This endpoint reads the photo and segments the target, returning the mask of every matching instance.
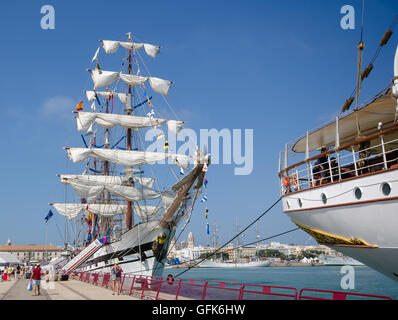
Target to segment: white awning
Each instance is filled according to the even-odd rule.
[[[383,122],[383,129],[393,124],[396,111],[397,102],[389,89],[388,91],[375,99],[370,103],[358,111],[358,117],[361,133],[364,136],[370,133],[377,131],[378,123]],[[336,121],[329,124],[309,134],[309,138],[308,143],[310,152],[319,149],[324,146],[328,148],[335,145],[336,133]],[[347,143],[357,138],[356,114],[353,112],[339,120],[339,129],[340,145]],[[293,145],[292,150],[297,153],[304,153],[306,150],[306,135]]]

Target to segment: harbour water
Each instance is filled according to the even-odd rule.
[[[355,272],[354,283],[355,288],[352,290],[343,290],[341,286],[342,279],[347,273],[341,273],[341,266],[319,266],[315,267],[276,267],[254,268],[193,268],[189,270],[180,268],[176,269],[173,268],[165,270],[164,275],[171,274],[180,278],[221,281],[237,283],[295,287],[298,291],[303,288],[342,291],[373,294],[388,296],[395,300],[398,300],[398,282],[395,281],[377,272],[366,266],[359,266],[353,267]]]

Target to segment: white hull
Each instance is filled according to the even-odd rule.
[[[230,263],[226,262],[208,261],[204,261],[199,264],[199,267],[204,268],[241,268],[262,267],[268,267],[271,263],[271,261],[256,261],[250,262],[236,263],[232,262]]]
[[[132,273],[136,275],[155,276],[162,276],[164,267],[165,257],[160,261],[155,258],[152,249],[152,244],[158,235],[163,232],[159,225],[159,221],[150,221],[150,222],[139,224],[129,231],[122,235],[121,240],[107,245],[98,250],[84,265],[81,269],[83,271],[110,272],[111,268],[117,260],[119,264],[124,273]],[[171,239],[175,233],[171,233],[170,238]],[[165,246],[169,246],[167,240]]]
[[[393,279],[398,281],[398,182],[398,170],[361,177],[355,179],[291,194],[284,196],[282,201],[284,210],[292,220],[307,228],[347,239],[356,238],[364,241],[370,246],[340,245],[324,243],[336,250],[361,262]],[[391,194],[385,195],[382,191],[382,185],[386,181],[391,187]],[[363,196],[358,200],[354,193],[355,188],[360,188]],[[326,195],[327,203],[323,203],[321,197],[322,193]],[[302,203],[300,207],[299,198]]]

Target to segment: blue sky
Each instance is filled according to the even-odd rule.
[[[356,47],[359,41],[361,1],[222,1],[49,1],[8,1],[2,4],[0,21],[1,47],[1,137],[2,145],[0,195],[1,207],[0,244],[11,238],[15,244],[45,243],[44,218],[49,209],[48,203],[64,201],[64,188],[58,181],[56,174],[72,172],[73,166],[66,156],[63,146],[83,146],[71,112],[79,100],[85,100],[83,91],[93,87],[87,71],[100,39],[122,40],[130,30],[140,41],[162,45],[161,54],[154,60],[146,60],[152,74],[175,82],[168,98],[176,113],[193,129],[253,129],[254,133],[254,170],[247,176],[234,176],[235,165],[213,165],[208,170],[209,223],[219,227],[220,243],[232,238],[235,219],[242,229],[256,218],[280,196],[277,175],[278,155],[284,144],[302,135],[308,130],[335,117],[354,88],[356,68]],[[367,1],[365,19],[365,65],[369,61],[398,10],[397,1]],[[369,78],[364,83],[362,101],[384,88],[393,77],[393,59],[398,39],[396,33],[382,51]],[[283,213],[280,203],[259,222],[260,234],[263,238],[295,227]],[[192,230],[198,243],[207,244],[203,204],[197,204],[192,220],[182,239]],[[348,3],[356,9],[356,30],[342,30],[340,8]],[[48,242],[59,245],[63,240],[57,229],[63,230],[64,220],[56,214],[48,226]],[[51,4],[55,10],[55,30],[40,29],[41,6]],[[313,244],[308,235],[300,230],[274,241],[302,244]],[[255,241],[255,227],[245,234],[243,242]],[[102,54],[105,67],[107,57]]]

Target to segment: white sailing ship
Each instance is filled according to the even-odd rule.
[[[267,267],[271,265],[271,261],[260,261],[262,260],[254,261],[250,261],[246,262],[240,261],[225,261],[209,260],[205,260],[199,264],[200,269],[201,268],[244,268],[263,267]]]
[[[366,79],[373,67],[373,62],[363,71],[361,65],[364,46],[361,39],[358,49],[358,82],[356,88],[356,106],[352,112],[346,113],[354,100],[354,96],[348,99],[342,110],[342,115],[334,121],[306,134],[291,145],[286,144],[284,154],[280,153],[279,168],[280,187],[283,209],[295,224],[315,238],[317,242],[328,246],[367,265],[393,279],[398,281],[398,164],[398,48],[395,56],[394,75],[388,86],[370,100],[359,106],[358,99],[362,81]],[[304,154],[301,162],[289,163],[290,152]],[[393,27],[384,34],[378,53],[390,38]],[[396,17],[392,27],[398,22]]]
[[[322,255],[318,256],[318,257],[320,261],[321,262],[326,266],[342,266],[346,265],[357,266],[363,266],[364,264],[350,257],[344,256],[338,256]]]
[[[160,52],[160,46],[133,41],[132,33],[127,33],[127,41],[102,40],[92,62],[96,62],[95,69],[89,70],[94,86],[92,90],[85,91],[88,102],[92,103],[90,111],[83,111],[80,105],[75,112],[78,131],[87,132],[85,136],[91,136],[88,144],[82,134],[85,148],[65,147],[69,159],[75,164],[83,162],[86,166],[83,174],[59,174],[60,181],[67,187],[72,187],[78,196],[76,203],[64,202],[50,204],[71,222],[80,240],[74,242],[75,256],[62,269],[67,274],[76,269],[87,271],[98,271],[109,272],[111,266],[117,261],[126,273],[162,276],[167,251],[178,226],[185,217],[189,220],[197,197],[201,193],[203,181],[209,162],[209,155],[198,150],[193,155],[178,154],[168,147],[166,128],[176,136],[183,126],[183,121],[166,119],[157,115],[165,113],[158,105],[158,101],[165,103],[172,109],[166,97],[173,82],[150,76],[143,76],[142,66],[147,67],[140,54],[143,50],[150,57],[155,58]],[[119,47],[126,49],[120,72],[102,70],[99,64],[99,56],[102,47],[106,54],[116,53]],[[154,128],[160,131],[156,139],[161,145],[161,152],[147,151],[142,133]],[[164,101],[154,99],[148,94],[152,91],[161,95]],[[87,239],[81,238],[82,234],[87,235]],[[178,166],[176,174],[174,165]],[[123,141],[126,147],[121,147]]]

